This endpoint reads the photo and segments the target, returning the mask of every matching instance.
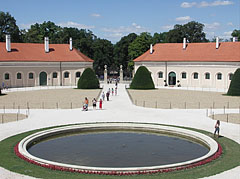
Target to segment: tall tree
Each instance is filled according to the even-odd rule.
[[[112,68],[112,65],[114,65],[113,60],[113,44],[109,41],[105,39],[101,39],[99,38],[95,40],[93,44],[93,53],[94,51],[93,58],[94,60],[93,67],[97,75],[101,75],[103,74],[104,66],[105,64],[106,66],[107,64],[108,68]]]
[[[182,42],[184,37],[190,42],[205,42],[209,41],[206,38],[206,34],[203,32],[204,24],[199,23],[194,21],[192,21],[188,23],[183,25],[176,24],[173,29],[169,31],[167,37],[167,41],[171,43],[180,43]]]
[[[123,67],[124,73],[127,73],[128,62],[130,61],[130,58],[128,54],[128,49],[130,44],[136,39],[137,35],[134,33],[130,33],[130,34],[121,38],[121,40],[114,45],[114,52],[113,50],[114,58],[114,62],[117,67],[119,67],[121,64]]]
[[[14,42],[21,42],[21,34],[19,28],[16,24],[16,22],[15,18],[11,16],[8,12],[6,13],[0,11],[0,41],[5,41],[6,37],[5,38],[6,34],[12,35],[11,36],[11,41]]]
[[[152,38],[151,34],[147,32],[144,32],[140,34],[129,46],[128,51],[130,60],[128,64],[129,68],[132,69],[134,64],[133,63],[133,59],[134,59],[141,55],[145,52],[150,48],[150,44],[152,43]]]
[[[44,41],[44,37],[49,37],[50,41],[50,43],[59,43],[59,38],[60,40],[59,33],[62,30],[60,26],[55,25],[55,23],[48,21],[49,22],[44,22],[41,24],[35,23],[37,24],[31,25],[30,29],[26,32],[25,36],[24,41],[30,43],[43,43]]]
[[[153,38],[153,44],[160,43],[167,43],[168,42],[167,39],[168,32],[164,32],[162,33],[161,33],[157,34],[159,33],[154,33]]]

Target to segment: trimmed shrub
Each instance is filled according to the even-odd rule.
[[[136,74],[135,74],[131,84],[130,85],[130,89],[155,89],[155,87],[152,79],[151,74],[145,66],[142,66],[138,68]]]
[[[86,68],[82,74],[79,80],[78,81],[78,89],[98,89],[99,87],[99,81],[96,76],[95,72],[90,68]]]
[[[233,76],[228,90],[227,95],[236,96],[240,96],[240,68],[238,68],[235,72]]]

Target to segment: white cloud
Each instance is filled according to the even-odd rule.
[[[190,16],[184,16],[182,17],[178,17],[174,20],[181,22],[184,22],[189,21],[193,18],[190,18]]]
[[[97,18],[101,17],[101,15],[96,13],[92,13],[94,14],[91,14],[91,16]]]
[[[219,28],[220,27],[220,23],[216,22],[215,22],[211,24],[209,24],[205,23],[204,26],[205,24],[205,29],[210,30],[215,30]]]
[[[233,1],[225,0],[224,1],[220,0],[218,0],[211,2],[203,1],[199,3],[195,2],[183,2],[180,6],[183,8],[200,7],[198,8],[207,7],[220,6],[233,5],[234,3]]]
[[[94,29],[95,27],[96,26],[91,26],[77,23],[75,22],[70,21],[66,22],[59,23],[56,25],[63,27],[72,27],[80,29]]]
[[[230,22],[226,24],[229,26],[233,26],[233,24],[234,23]]]
[[[197,5],[197,3],[195,2],[190,2],[192,3],[187,2],[183,2],[181,5],[182,8],[190,8]]]
[[[174,28],[174,25],[167,25],[160,27],[164,30],[169,30]]]

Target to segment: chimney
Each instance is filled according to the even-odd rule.
[[[233,37],[233,42],[237,42],[238,40],[238,38],[237,37]]]
[[[69,40],[70,44],[70,51],[74,50],[73,49],[72,44],[72,38],[70,36],[70,42]]]
[[[6,48],[7,52],[11,52],[11,36],[10,35],[6,35]]]
[[[47,37],[44,38],[45,48],[45,53],[48,53],[49,51],[49,38]]]
[[[150,54],[154,53],[153,52],[153,47],[151,43],[150,45]]]
[[[219,47],[219,37],[216,37],[216,49],[220,48]]]
[[[187,49],[186,48],[186,38],[184,38],[183,41],[183,50]]]

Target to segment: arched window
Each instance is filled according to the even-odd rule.
[[[163,78],[163,72],[158,72],[158,78]]]
[[[208,73],[205,73],[205,79],[210,79],[210,73],[206,72]]]
[[[17,79],[22,79],[22,74],[21,73],[17,73]]]
[[[81,76],[81,72],[76,72],[76,78],[79,78]]]
[[[9,73],[5,73],[4,78],[5,80],[9,80],[10,78],[10,77]]]
[[[217,80],[222,80],[222,73],[217,73]]]
[[[232,80],[233,76],[233,73],[230,73],[229,76],[229,80]]]
[[[187,75],[186,72],[182,72],[181,75],[182,79],[186,79],[187,76],[185,75]]]
[[[69,78],[69,72],[65,72],[64,74],[64,78]]]
[[[196,79],[198,79],[198,73],[196,72],[193,73],[193,78]]]
[[[33,79],[34,77],[33,73],[29,73],[29,79]]]
[[[57,72],[53,72],[52,77],[53,78],[57,78]]]

